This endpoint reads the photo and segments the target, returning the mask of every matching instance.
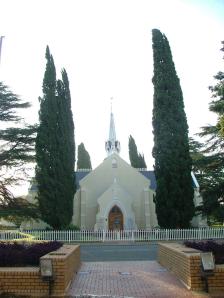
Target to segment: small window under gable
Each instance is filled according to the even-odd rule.
[[[112,159],[112,168],[117,168],[117,161],[114,157],[114,159]]]

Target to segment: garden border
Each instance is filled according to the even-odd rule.
[[[205,289],[205,285],[201,278],[201,262],[200,251],[192,248],[187,247],[181,244],[175,243],[159,243],[158,250],[158,262],[163,266],[174,273],[189,289],[193,290],[200,291]],[[224,291],[224,264],[220,265],[215,265],[214,276],[209,276],[208,279],[209,292],[219,292]]]
[[[42,280],[39,267],[0,267],[0,292],[11,293],[11,294],[32,296],[48,296],[49,286],[48,282]],[[47,254],[41,257],[41,259],[50,259],[52,260],[54,276],[54,281],[52,285],[52,296],[64,296],[66,292],[70,285],[71,280],[73,279],[73,275],[77,272],[80,266],[80,249],[79,245],[63,245],[62,247],[55,251]]]

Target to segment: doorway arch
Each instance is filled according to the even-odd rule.
[[[108,226],[109,230],[123,230],[123,214],[120,208],[116,205],[114,205],[111,209],[108,216]]]

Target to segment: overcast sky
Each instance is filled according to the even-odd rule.
[[[208,104],[211,99],[211,95],[208,86],[214,83],[213,77],[219,70],[223,70],[223,54],[219,50],[224,39],[224,0],[162,0],[149,1],[139,0],[51,0],[0,0],[1,15],[0,20],[0,34],[5,36],[3,43],[0,70],[0,79],[22,98],[31,102],[33,106],[26,114],[27,121],[34,122],[38,120],[38,96],[42,96],[42,82],[45,69],[45,49],[48,44],[53,55],[59,78],[61,68],[65,66],[69,77],[75,128],[75,140],[77,145],[83,142],[91,157],[93,167],[97,166],[106,156],[104,145],[109,133],[110,97],[114,97],[113,106],[117,136],[121,144],[121,156],[128,162],[128,138],[130,134],[134,137],[139,151],[144,153],[149,170],[153,168],[153,161],[151,154],[153,144],[152,121],[153,85],[152,86],[153,66],[152,39],[151,32],[153,28],[157,28],[166,35],[169,41],[175,65],[182,87],[190,135],[199,131],[201,126],[214,122],[215,118],[208,110]]]

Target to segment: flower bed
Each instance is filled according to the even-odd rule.
[[[31,297],[48,297],[49,289],[49,283],[41,278],[39,265],[38,267],[33,267],[0,267],[0,297],[2,293],[7,294],[11,297],[14,295],[26,296]],[[53,278],[54,280],[52,286],[52,297],[60,296],[65,297],[67,291],[69,287],[71,281],[78,270],[80,265],[80,247],[77,245],[64,245],[57,250],[58,251],[51,252],[41,257],[41,259],[51,259],[53,267]]]
[[[12,267],[25,266],[38,266],[40,257],[41,257],[47,254],[52,251],[59,249],[63,244],[59,242],[55,241],[50,242],[30,243],[20,243],[16,242],[12,243],[0,242],[0,267],[9,267],[14,266]]]
[[[192,248],[197,249],[203,252],[212,252],[214,256],[216,265],[217,264],[224,264],[224,241],[218,241],[220,242],[209,240],[207,241],[185,241],[184,244],[188,247]]]

